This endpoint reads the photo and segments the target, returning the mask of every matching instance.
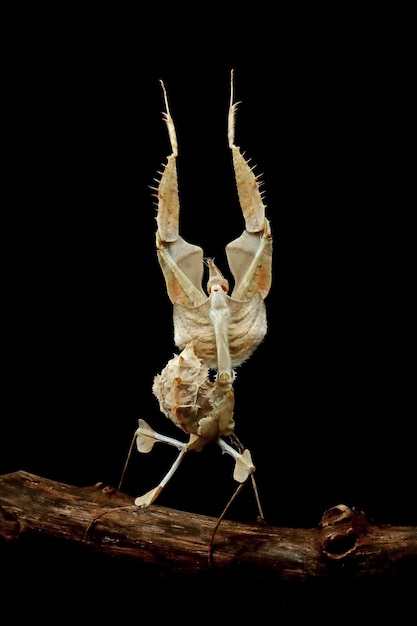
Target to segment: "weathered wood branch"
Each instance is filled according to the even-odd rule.
[[[130,496],[103,484],[85,487],[68,485],[20,471],[0,476],[0,536],[7,545],[24,539],[36,542],[45,537],[84,546],[86,550],[141,563],[160,576],[180,573],[195,576],[208,571],[229,574],[244,571],[247,577],[274,579],[289,582],[322,579],[339,574],[352,579],[417,573],[417,528],[371,524],[362,513],[341,504],[325,511],[317,528],[307,529],[274,527],[223,520],[218,528],[213,545],[212,560],[208,560],[208,548],[216,522],[214,518],[153,505],[146,509],[135,508]]]

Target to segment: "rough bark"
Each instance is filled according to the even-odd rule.
[[[209,573],[246,576],[257,580],[274,580],[292,583],[338,576],[347,579],[365,579],[371,577],[415,576],[417,569],[417,528],[372,524],[365,515],[342,504],[325,511],[317,529],[271,527],[264,524],[243,524],[223,519],[216,532],[212,549],[212,559],[208,558],[209,545],[216,523],[214,518],[154,505],[146,509],[136,508],[130,496],[103,484],[85,487],[67,485],[22,471],[0,476],[0,536],[6,545],[23,542],[36,543],[43,537],[56,542],[80,546],[86,551],[141,564],[159,577],[165,577],[175,573],[193,577]]]

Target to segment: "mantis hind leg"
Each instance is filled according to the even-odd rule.
[[[257,520],[260,523],[266,523],[254,474],[255,469],[253,465],[247,468],[247,474],[245,479],[240,482],[218,518],[212,533],[208,551],[208,559],[209,563],[213,563],[213,551],[214,539],[221,522],[232,504],[242,490],[247,481],[250,476],[259,514]],[[230,438],[235,447],[238,451],[238,455],[243,458],[244,454],[248,452],[235,434],[236,433],[231,433]],[[219,440],[220,445],[224,451],[230,454],[230,447],[225,445],[223,441]]]
[[[258,509],[259,515],[259,521],[265,521],[265,518],[261,504],[258,490],[254,474],[252,471],[250,474],[253,489]],[[238,449],[242,455],[245,449],[243,445],[238,438],[235,433],[231,433],[230,437],[233,442]]]

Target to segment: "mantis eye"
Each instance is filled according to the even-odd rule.
[[[221,288],[223,292],[227,294],[229,291],[229,282],[225,279],[213,278],[215,279],[209,279],[208,283],[207,284],[207,291],[209,295],[213,289],[216,286]]]

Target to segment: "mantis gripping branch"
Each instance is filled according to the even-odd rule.
[[[153,390],[163,414],[190,437],[186,443],[158,434],[142,418],[134,435],[138,452],[149,453],[156,441],[177,447],[179,453],[171,468],[155,488],[134,500],[137,507],[147,507],[155,501],[180,464],[188,451],[200,451],[210,442],[217,442],[221,449],[233,458],[235,465],[233,477],[240,484],[223,512],[222,517],[242,485],[251,476],[261,519],[263,515],[253,474],[255,469],[250,452],[242,446],[234,432],[234,390],[235,368],[246,361],[263,340],[267,331],[265,300],[271,286],[272,252],[272,237],[258,178],[234,142],[234,130],[237,105],[234,101],[232,70],[231,75],[231,93],[228,117],[228,143],[231,151],[238,196],[245,223],[245,231],[225,247],[229,268],[234,280],[234,286],[229,296],[229,283],[211,258],[205,258],[201,248],[184,240],[179,233],[179,215],[180,207],[177,179],[177,138],[164,84],[161,80],[165,108],[164,117],[170,141],[171,152],[154,189],[157,200],[156,252],[173,308],[174,341],[179,351],[154,379]],[[205,269],[209,273],[204,290],[202,285]]]

